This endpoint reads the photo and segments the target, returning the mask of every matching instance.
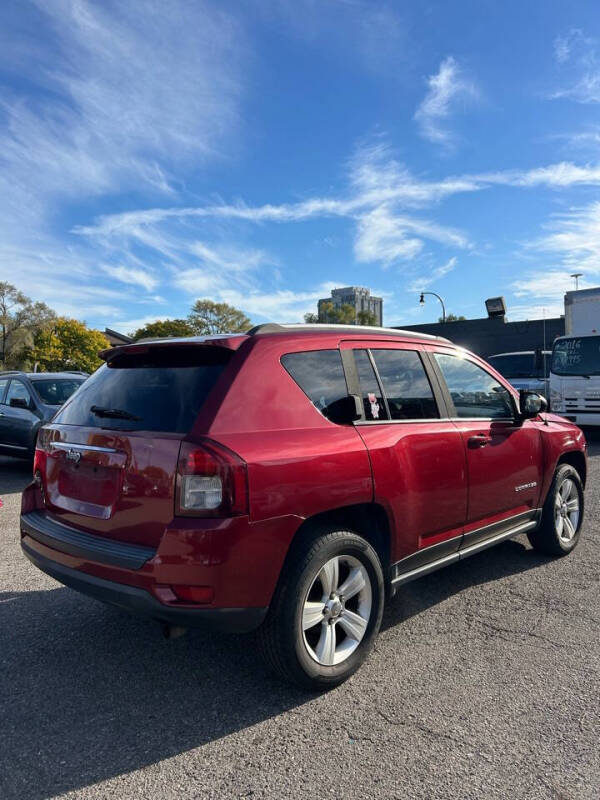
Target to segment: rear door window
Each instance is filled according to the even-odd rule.
[[[340,353],[337,349],[291,353],[281,356],[281,363],[293,379],[308,397],[315,407],[327,418],[335,422],[336,402],[348,396],[348,391]]]
[[[96,427],[120,430],[139,430],[160,432],[189,433],[204,402],[232,355],[230,350],[213,346],[208,347],[190,346],[180,348],[168,347],[149,347],[146,352],[130,354],[125,352],[100,368],[89,378],[58,413],[54,421],[61,424]]]
[[[419,354],[414,350],[379,349],[371,350],[383,388],[392,420],[414,420],[439,418],[439,413],[431,386]]]
[[[384,420],[388,418],[386,406],[382,394],[369,354],[367,350],[354,350],[355,362],[359,378],[362,399],[365,417],[369,421]]]
[[[1,379],[0,382],[0,403],[2,403],[8,382],[8,379]]]

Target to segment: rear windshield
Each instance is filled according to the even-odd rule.
[[[188,433],[192,427],[204,401],[231,357],[232,351],[217,347],[194,347],[176,348],[172,346],[150,348],[144,353],[124,354],[104,365],[91,376],[53,420],[60,424],[96,427],[118,430],[141,430],[177,433]]]
[[[61,405],[66,402],[69,398],[79,387],[83,383],[83,379],[34,379],[32,382],[36,392],[44,404],[53,405]]]

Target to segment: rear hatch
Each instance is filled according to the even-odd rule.
[[[174,517],[174,496],[180,444],[192,428],[207,397],[233,355],[233,351],[225,346],[189,345],[155,345],[118,349],[99,370],[90,377],[39,435],[36,467],[42,475],[46,510],[53,518],[82,530],[126,542],[157,546],[166,526]]]

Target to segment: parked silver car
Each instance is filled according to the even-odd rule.
[[[59,408],[77,390],[87,377],[87,373],[79,372],[39,373],[27,373],[18,371],[0,372],[0,454],[32,459],[34,452],[38,429],[52,418]]]

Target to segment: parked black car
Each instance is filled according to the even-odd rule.
[[[38,430],[40,426],[51,419],[59,408],[87,378],[87,373],[79,372],[39,373],[0,372],[0,453],[25,458],[33,458]]]

